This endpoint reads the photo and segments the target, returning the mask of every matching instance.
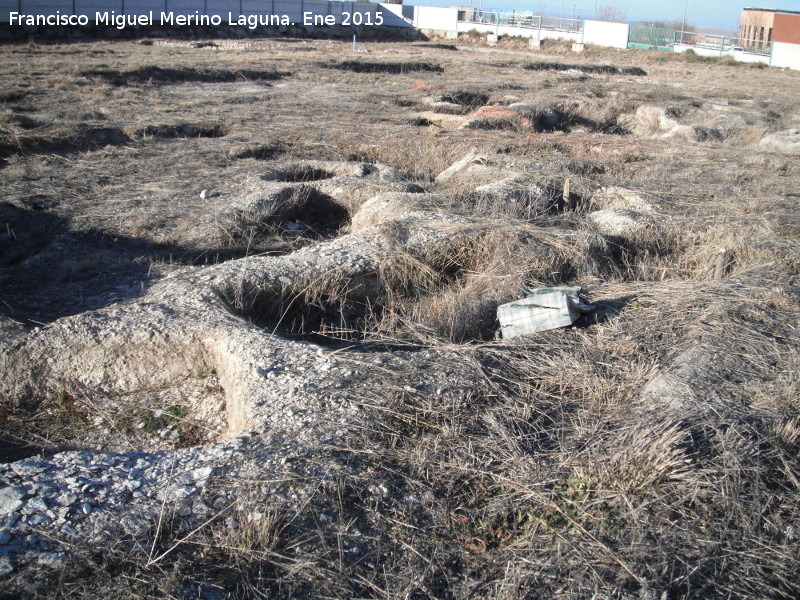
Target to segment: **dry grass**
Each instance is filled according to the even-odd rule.
[[[790,597],[798,590],[784,568],[798,559],[787,524],[795,521],[798,513],[784,501],[795,489],[790,458],[773,432],[775,413],[758,413],[740,402],[747,396],[714,397],[699,417],[661,412],[660,420],[641,419],[654,408],[640,404],[638,391],[655,373],[660,358],[707,335],[718,336],[714,323],[698,327],[698,316],[723,315],[746,296],[726,293],[687,298],[684,286],[664,287],[661,302],[632,309],[618,320],[567,335],[549,335],[513,344],[484,346],[460,353],[485,378],[486,389],[476,395],[437,395],[423,391],[369,395],[375,421],[363,437],[335,450],[344,470],[294,524],[300,529],[279,542],[267,563],[279,573],[271,580],[275,595],[314,593],[314,578],[324,579],[332,596],[404,597],[411,593],[465,597],[478,591],[482,597],[587,597],[600,590],[609,595],[653,593],[681,597],[704,595]],[[771,382],[796,351],[774,346],[744,320],[727,321],[750,351],[776,363]],[[302,550],[286,555],[294,539],[306,540]],[[334,523],[322,518],[334,504]],[[643,312],[658,312],[660,320],[647,319]],[[670,340],[656,341],[669,329]],[[284,588],[290,575],[294,587]]]
[[[156,273],[257,252],[287,252],[314,239],[282,240],[279,224],[308,208],[309,197],[289,198],[248,222],[264,234],[199,244],[190,234],[206,209],[198,200],[200,188],[235,194],[236,179],[281,159],[360,160],[392,165],[429,190],[434,176],[476,146],[496,165],[515,161],[548,191],[541,203],[513,203],[474,192],[476,178],[437,187],[447,196],[442,209],[473,218],[476,230],[415,255],[402,251],[402,222],[382,226],[400,249],[380,264],[368,294],[358,295],[338,273],[266,295],[263,290],[231,290],[230,305],[266,329],[323,343],[343,340],[363,350],[391,351],[410,363],[423,347],[443,384],[429,389],[413,381],[413,370],[382,373],[381,385],[353,386],[365,420],[344,437],[237,491],[237,502],[220,503],[197,528],[167,513],[146,545],[128,538],[103,551],[63,542],[70,559],[57,571],[25,566],[0,583],[6,597],[235,598],[798,598],[800,435],[797,325],[798,269],[797,169],[791,157],[757,151],[761,135],[790,126],[783,114],[797,113],[796,75],[634,51],[620,53],[591,48],[583,75],[525,69],[534,60],[517,40],[504,40],[488,55],[463,35],[455,45],[361,44],[371,54],[353,59],[348,45],[331,40],[300,44],[271,39],[216,49],[105,42],[5,49],[0,140],[4,232],[0,231],[5,313],[29,324],[107,304],[106,295],[132,279],[144,288]],[[496,307],[531,286],[583,284],[598,310],[575,327],[502,342],[491,341]],[[559,110],[567,126],[553,132],[452,130],[406,124],[433,92],[469,105],[522,101]],[[646,194],[653,204],[655,225],[629,236],[601,236],[585,217],[596,189],[624,186]],[[643,138],[612,127],[645,103],[675,108],[683,123],[719,129],[723,137],[693,143]],[[49,442],[60,444],[87,426],[87,409],[67,390],[29,420]],[[592,69],[603,60],[648,71],[646,79]],[[708,267],[722,247],[729,252],[723,280],[709,279]],[[579,61],[564,43],[542,48],[561,65]],[[3,407],[4,432],[24,417]],[[568,177],[576,200],[567,206],[559,194]],[[51,285],[53,265],[60,265],[61,285]],[[742,113],[720,125],[718,115]]]

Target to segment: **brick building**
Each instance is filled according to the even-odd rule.
[[[747,7],[742,12],[739,33],[739,44],[747,49],[762,51],[774,42],[794,44],[800,44],[800,12],[761,8]]]

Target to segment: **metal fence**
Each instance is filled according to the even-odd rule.
[[[772,42],[770,41],[759,39],[753,39],[739,38],[736,42],[744,50],[742,51],[754,54],[769,55],[772,49]]]
[[[645,48],[655,48],[679,52],[684,52],[691,50],[698,54],[706,56],[719,56],[732,55],[742,57],[746,60],[757,61],[761,58],[770,56],[772,49],[772,43],[740,44],[739,38],[705,34],[688,31],[680,31],[637,25],[632,25],[629,31],[628,47]]]
[[[464,9],[459,9],[457,18],[458,22],[482,24],[490,24],[492,25],[497,24],[495,12],[485,11],[481,9],[466,8]]]
[[[539,28],[541,20],[541,18],[530,13],[514,11],[500,11],[467,8],[458,10],[458,22],[493,25],[511,25],[521,27]]]
[[[580,32],[583,26],[583,21],[579,19],[573,19],[560,17],[544,16],[542,24],[543,29],[569,32],[573,33]]]
[[[469,8],[458,9],[458,22],[491,25],[501,25],[542,30],[541,29],[576,33],[582,30],[582,21],[578,19],[571,19],[538,15],[528,11],[507,11],[475,9]]]
[[[656,48],[664,50],[670,50],[674,48],[676,37],[676,31],[669,29],[664,29],[647,26],[631,25],[629,31],[628,47],[642,48],[643,49]]]

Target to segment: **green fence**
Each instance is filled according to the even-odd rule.
[[[469,8],[463,8],[458,10],[458,22],[524,27],[540,29],[541,25],[542,17],[534,14],[528,11],[485,11],[481,9]]]
[[[691,51],[702,56],[722,58],[728,56],[743,62],[757,62],[768,63],[771,56],[772,44],[740,44],[740,38],[698,33],[691,31],[680,31],[637,25],[632,25],[629,30],[628,47],[647,49],[654,48],[681,53]]]
[[[664,29],[646,26],[632,25],[629,31],[628,47],[632,47],[645,49],[654,48],[669,50],[674,48],[676,32],[670,29]]]

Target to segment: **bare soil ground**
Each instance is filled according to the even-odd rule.
[[[194,43],[184,41],[64,43],[0,46],[0,341],[7,366],[32,336],[72,317],[147,301],[149,291],[169,277],[247,257],[291,256],[347,237],[360,221],[397,246],[396,257],[378,265],[381,287],[354,301],[350,289],[293,288],[278,302],[256,307],[228,298],[232,317],[327,351],[387,355],[393,367],[351,385],[361,411],[361,423],[279,472],[228,484],[241,501],[229,512],[194,532],[161,522],[142,553],[123,538],[98,545],[58,539],[68,558],[53,568],[24,562],[0,581],[5,597],[57,598],[795,598],[800,596],[800,319],[800,168],[797,155],[762,149],[758,142],[768,134],[800,127],[800,73],[655,52],[590,49],[579,55],[556,43],[535,54],[513,39],[490,49],[469,38],[455,42],[360,43],[357,56],[343,41],[279,39]],[[99,452],[194,447],[240,433],[214,421],[227,393],[214,372],[198,373],[159,389],[116,396],[100,410],[76,390],[80,377],[36,393],[6,393],[0,406],[3,461],[70,448]],[[579,284],[598,311],[573,327],[510,340],[492,340],[496,305],[518,298],[524,288]],[[382,192],[415,192],[420,202],[398,211],[433,211],[482,233],[411,255],[403,250],[413,222],[385,214],[357,215],[368,199]],[[309,184],[278,206],[231,220],[228,209],[251,200],[256,181]],[[337,176],[364,177],[358,191],[336,191]],[[436,177],[474,149],[474,160],[453,177]],[[458,394],[415,383],[421,369]],[[305,490],[302,503],[286,500],[275,488]],[[104,430],[108,412],[131,415]]]

